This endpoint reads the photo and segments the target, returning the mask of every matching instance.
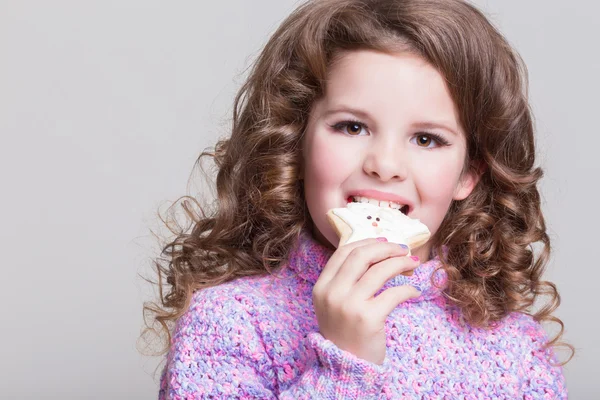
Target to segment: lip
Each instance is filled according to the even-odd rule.
[[[392,193],[377,191],[379,190],[359,190],[359,191],[351,191],[348,197],[353,196],[365,197],[381,201],[392,201],[400,204],[409,206],[409,211],[413,209],[412,203],[407,199],[401,196]]]

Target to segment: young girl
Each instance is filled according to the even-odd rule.
[[[166,267],[157,262],[161,305],[146,305],[168,334],[168,353],[160,381],[159,399],[234,398],[335,399],[492,398],[567,398],[564,376],[552,349],[562,335],[562,322],[551,314],[561,302],[554,284],[540,280],[551,252],[536,186],[543,173],[535,164],[534,131],[526,93],[526,70],[518,55],[478,9],[461,0],[320,0],[305,2],[285,20],[266,45],[235,101],[232,136],[218,143],[212,156],[218,168],[216,208],[197,214],[183,204],[194,225],[163,249],[170,259]],[[350,201],[364,201],[398,208],[427,225],[433,237],[408,257],[406,247],[379,239],[368,239],[337,247],[338,238],[324,216],[330,208],[344,207]],[[539,322],[556,320],[561,326],[560,334],[550,342]],[[535,314],[530,311],[536,297],[549,293],[552,301]],[[163,296],[162,283],[165,276],[170,291]]]

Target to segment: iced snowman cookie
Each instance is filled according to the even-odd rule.
[[[346,207],[330,209],[327,213],[327,219],[340,238],[339,246],[368,238],[384,237],[390,242],[407,245],[411,251],[421,246],[430,238],[430,230],[417,219],[413,219],[403,214],[400,210],[387,207],[381,207],[367,203],[348,203]]]

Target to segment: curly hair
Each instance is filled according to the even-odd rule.
[[[515,311],[527,313],[538,321],[554,321],[560,325],[560,333],[545,346],[560,345],[571,348],[571,359],[574,353],[573,346],[559,341],[564,331],[563,322],[552,314],[561,302],[555,284],[541,280],[550,255],[550,239],[546,232],[537,185],[543,171],[535,165],[534,127],[527,96],[527,69],[518,53],[476,7],[462,0],[311,0],[299,6],[278,28],[253,64],[248,77],[235,97],[231,136],[218,142],[213,150],[201,152],[197,165],[206,157],[214,161],[216,168],[216,201],[203,208],[195,198],[187,196],[180,198],[189,227],[171,231],[177,236],[162,248],[161,257],[154,261],[161,304],[144,303],[144,317],[153,316],[153,325],[166,334],[160,354],[168,351],[172,325],[188,308],[194,291],[245,276],[273,273],[286,257],[303,229],[313,227],[304,199],[302,182],[299,178],[302,161],[302,140],[312,104],[323,96],[328,69],[343,52],[364,49],[389,53],[410,52],[424,58],[444,77],[466,135],[467,153],[465,168],[476,168],[481,177],[474,191],[464,200],[453,203],[432,242],[448,274],[447,298],[463,312],[466,321],[474,326],[488,327]],[[549,295],[551,301],[534,314],[529,310],[540,295]],[[147,324],[142,335],[158,331]],[[539,255],[534,250],[534,244],[539,244]],[[168,293],[163,292],[165,277]]]

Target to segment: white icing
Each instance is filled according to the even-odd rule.
[[[331,211],[339,217],[351,227],[352,233],[346,244],[368,238],[384,237],[390,242],[402,244],[407,244],[408,238],[417,235],[430,233],[428,228],[417,219],[412,219],[396,209],[380,207],[369,203],[348,203],[345,208],[336,208]]]

